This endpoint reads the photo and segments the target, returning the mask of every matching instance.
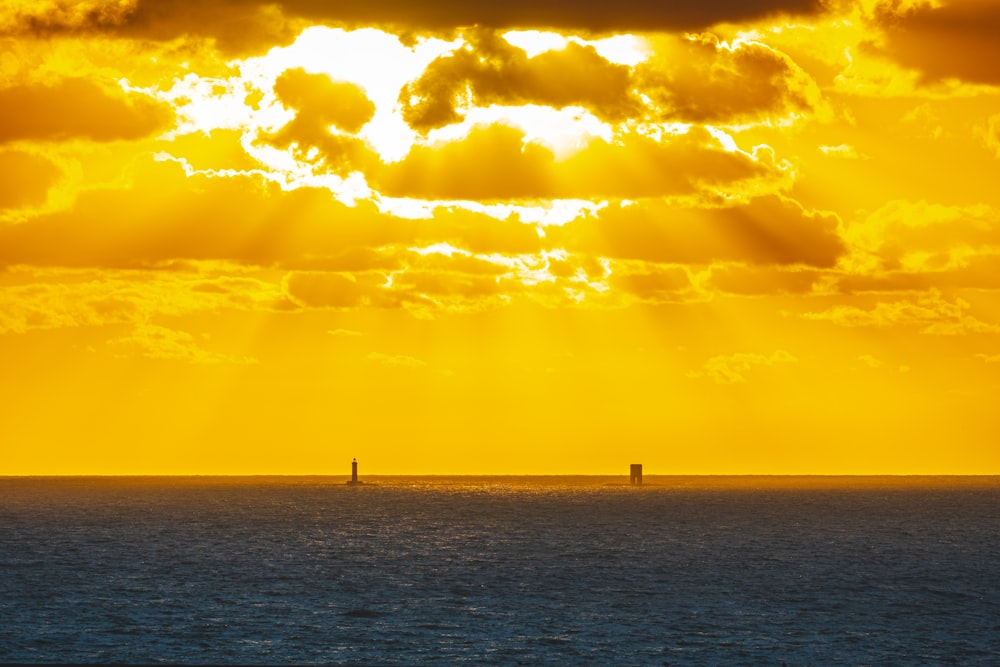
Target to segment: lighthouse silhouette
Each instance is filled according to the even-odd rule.
[[[352,462],[352,469],[351,480],[347,482],[347,485],[362,485],[363,483],[358,480],[358,463],[355,457]]]

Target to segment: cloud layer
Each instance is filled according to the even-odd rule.
[[[681,31],[703,28],[722,22],[741,22],[782,14],[797,16],[817,15],[824,7],[816,0],[712,0],[697,3],[657,2],[650,0],[625,0],[612,4],[571,2],[567,0],[518,1],[501,3],[470,3],[457,0],[434,0],[417,4],[406,0],[348,0],[332,3],[321,0],[220,0],[208,3],[191,0],[146,0],[99,2],[87,1],[68,6],[58,3],[39,3],[33,6],[14,2],[4,10],[5,20],[0,26],[9,34],[28,33],[47,34],[86,31],[102,31],[145,38],[170,39],[187,34],[211,35],[228,47],[247,47],[252,40],[281,39],[287,36],[281,19],[352,25],[380,25],[437,30],[476,25],[495,28],[539,27],[596,32],[655,30]]]

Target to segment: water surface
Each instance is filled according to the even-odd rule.
[[[340,478],[12,478],[0,479],[0,661],[85,662],[475,664],[923,664],[1000,665],[1000,478],[649,478],[644,488],[629,488],[618,478],[371,478],[376,484],[348,488]]]

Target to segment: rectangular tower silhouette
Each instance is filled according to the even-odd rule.
[[[643,481],[642,480],[643,473],[642,472],[642,464],[630,464],[630,485],[642,485]]]

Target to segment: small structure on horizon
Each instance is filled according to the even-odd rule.
[[[352,471],[351,480],[347,482],[347,485],[360,485],[364,483],[358,480],[358,463],[355,457],[352,462]]]
[[[643,481],[642,479],[643,475],[642,468],[642,464],[630,464],[630,485],[642,485]]]

